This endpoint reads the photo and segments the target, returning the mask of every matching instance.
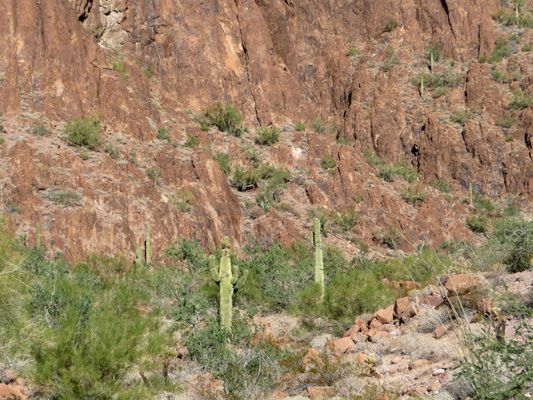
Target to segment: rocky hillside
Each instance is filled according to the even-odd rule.
[[[423,242],[435,247],[445,242],[479,240],[465,224],[475,211],[467,202],[470,184],[474,196],[502,199],[524,209],[533,198],[533,50],[533,1],[525,0],[516,19],[514,3],[486,0],[450,1],[348,0],[234,0],[136,0],[12,0],[0,3],[0,107],[2,130],[0,149],[0,199],[14,226],[34,244],[39,223],[45,247],[70,259],[84,258],[88,253],[125,254],[133,260],[137,243],[145,240],[147,224],[151,226],[152,252],[157,257],[174,239],[193,238],[207,248],[218,244],[226,234],[238,250],[248,242],[263,243],[278,240],[286,246],[310,232],[310,214],[332,223],[326,242],[341,248],[350,256],[376,246],[408,250]],[[241,137],[223,132],[202,115],[217,104],[233,104],[244,119]],[[69,125],[97,115],[103,134],[98,145],[80,147],[66,137]],[[257,140],[259,128],[278,127],[279,142]]]

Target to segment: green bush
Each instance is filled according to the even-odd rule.
[[[231,162],[228,154],[224,153],[217,153],[215,157],[214,156],[215,159],[218,163],[222,171],[227,175],[231,173]]]
[[[354,48],[350,48],[346,53],[347,58],[348,57],[351,57],[357,55],[359,52],[359,50]]]
[[[184,144],[185,147],[190,148],[194,148],[198,146],[199,146],[199,140],[195,136],[189,135],[188,138]]]
[[[264,145],[271,145],[279,141],[279,136],[280,132],[277,127],[260,127],[257,132],[257,136],[255,140],[257,144]]]
[[[59,205],[65,207],[70,207],[77,206],[81,205],[81,196],[74,192],[53,192],[50,196],[50,200]]]
[[[401,195],[403,200],[412,205],[417,206],[421,205],[421,204],[426,198],[428,193],[425,191],[419,192],[417,188],[413,189],[412,189],[408,187],[402,190]]]
[[[513,112],[509,112],[506,116],[502,117],[496,117],[495,122],[496,125],[505,128],[509,128],[513,126],[516,121],[516,119]]]
[[[374,154],[364,150],[365,159],[369,165],[378,171],[378,176],[387,182],[392,182],[395,177],[401,177],[410,183],[414,183],[418,181],[419,174],[411,167],[406,159],[402,160],[400,163],[394,164],[388,164],[385,160]]]
[[[457,123],[463,126],[466,124],[471,117],[469,113],[465,112],[455,111],[450,115],[450,118],[451,122]]]
[[[522,92],[520,91],[516,91],[518,92],[515,92],[509,106],[510,109],[522,109],[530,107],[533,103],[533,96],[526,95]]]
[[[531,268],[531,260],[533,256],[533,221],[529,221],[521,216],[506,217],[495,223],[492,234],[492,238],[489,242],[489,246],[498,246],[504,255],[503,263],[507,266],[508,271],[512,273],[527,270]]]
[[[237,109],[233,105],[229,104],[223,105],[222,103],[218,103],[215,107],[205,111],[204,114],[208,124],[215,126],[220,130],[234,136],[239,137],[244,133],[244,129],[242,125],[243,120]]]
[[[509,46],[509,39],[506,37],[499,37],[496,42],[496,45],[494,50],[489,58],[489,63],[496,63],[500,62],[504,58],[508,58],[511,54],[511,49]]]
[[[159,177],[160,170],[158,168],[152,167],[147,170],[147,174],[154,184],[159,186],[160,182]]]
[[[101,145],[101,129],[99,116],[93,116],[93,117],[80,120],[69,121],[66,125],[64,132],[66,135],[66,139],[68,143],[74,146],[84,147],[93,150],[98,150]]]
[[[304,132],[306,130],[306,126],[303,122],[299,121],[295,126],[295,130],[298,132]]]
[[[383,29],[383,32],[390,32],[394,30],[398,25],[398,22],[394,19],[392,19],[388,21],[387,22]]]
[[[449,193],[450,191],[450,187],[448,183],[446,181],[442,180],[438,180],[435,184],[435,188],[441,192],[444,193]]]
[[[441,74],[437,75],[437,74],[424,73],[420,74],[416,78],[412,80],[412,84],[418,88],[420,88],[423,77],[424,87],[429,88],[437,89],[438,88],[446,88],[459,86],[463,81],[463,75],[449,72],[451,73]]]
[[[527,398],[527,393],[531,391],[531,383],[533,379],[533,348],[530,344],[533,340],[533,327],[526,321],[515,329],[515,337],[520,339],[505,339],[497,329],[487,323],[481,333],[474,335],[467,335],[464,341],[467,351],[464,357],[458,365],[460,377],[464,378],[470,385],[473,393],[473,398],[483,400],[496,400],[523,399]]]
[[[478,215],[480,216],[472,216],[467,218],[466,223],[469,229],[470,229],[475,233],[485,233],[487,230],[489,221],[487,216],[483,215]]]
[[[328,171],[331,173],[335,173],[335,169],[337,165],[337,163],[330,154],[326,154],[321,161],[320,164],[323,169]]]
[[[40,123],[36,123],[33,125],[31,130],[32,134],[39,136],[49,136],[51,132],[49,128],[43,123],[42,122]]]
[[[257,170],[250,168],[244,169],[238,166],[233,170],[232,183],[239,191],[245,191],[257,187],[259,180],[259,174]]]
[[[274,165],[266,164],[260,168],[259,173],[260,178],[263,180],[260,185],[260,190],[256,199],[257,204],[266,211],[269,211],[274,201],[277,201],[279,196],[285,187],[285,183],[290,181],[292,177],[289,171],[284,168],[276,168]]]

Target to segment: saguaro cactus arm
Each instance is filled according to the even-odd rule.
[[[239,277],[239,269],[238,265],[234,264],[232,264],[232,277],[231,282],[234,287],[237,282]]]
[[[209,263],[212,279],[218,284],[220,283],[221,279],[220,275],[216,268],[216,262],[215,257],[214,255],[210,255],[209,258]]]
[[[236,292],[240,289],[241,289],[245,282],[246,282],[249,272],[248,270],[244,270],[243,274],[242,275],[238,280],[235,285],[234,290]]]

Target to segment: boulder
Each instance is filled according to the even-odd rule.
[[[394,316],[394,305],[392,305],[388,307],[387,308],[378,310],[374,315],[374,319],[375,317],[379,322],[383,324],[387,324],[391,322],[393,320]]]
[[[466,274],[456,274],[447,279],[445,283],[445,288],[453,294],[457,294],[459,295],[464,294],[479,284],[479,279],[474,276]]]
[[[307,389],[308,395],[311,400],[329,399],[333,393],[334,389],[332,386],[308,386]]]
[[[397,299],[394,306],[394,316],[404,322],[409,321],[413,316],[417,315],[417,311],[415,303],[415,300],[409,297],[402,297],[404,298]]]

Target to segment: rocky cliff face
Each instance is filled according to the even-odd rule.
[[[328,240],[352,255],[362,243],[375,244],[396,230],[396,245],[406,250],[422,240],[436,246],[447,240],[473,240],[463,221],[472,211],[462,202],[471,183],[475,192],[496,198],[512,195],[517,205],[524,206],[533,197],[533,108],[516,109],[511,117],[508,108],[515,90],[533,95],[531,54],[512,41],[512,55],[494,66],[477,61],[490,56],[499,37],[519,32],[523,44],[533,42],[533,31],[498,25],[490,16],[501,8],[499,0],[356,1],[334,0],[234,0],[10,0],[0,3],[0,106],[6,142],[0,145],[1,199],[20,231],[34,240],[36,223],[42,224],[45,246],[75,259],[91,252],[133,254],[137,241],[143,241],[145,226],[150,224],[156,254],[161,254],[165,244],[184,237],[198,240],[206,247],[219,244],[221,237],[228,234],[237,248],[253,235],[289,243],[310,227],[305,213],[318,207],[345,212],[353,209],[361,216],[352,241],[332,235]],[[263,162],[290,168],[294,176],[278,199],[278,204],[291,204],[292,213],[285,206],[253,219],[248,209],[259,191],[236,192],[213,158],[219,152],[228,153],[234,165],[252,166],[249,154],[255,128],[271,124],[283,127],[281,142],[268,149],[253,145]],[[241,138],[201,131],[192,117],[219,101],[233,103],[243,114],[250,131]],[[85,117],[99,111],[105,125],[103,150],[80,158],[80,150],[67,145],[62,136],[64,122]],[[385,183],[363,157],[363,151],[374,152],[394,163],[405,159],[420,173],[423,184],[447,181],[457,196],[448,199],[434,188],[411,185],[401,179]],[[296,132],[293,123],[321,118],[332,133]],[[425,95],[412,81],[428,73],[447,82],[439,88],[426,86]],[[408,188],[429,193],[421,205],[410,204],[399,194]],[[440,43],[443,55],[430,70],[427,48]],[[319,163],[328,153],[337,166],[326,174]],[[496,68],[517,79],[499,81],[490,77]],[[43,138],[32,133],[37,122],[52,132]],[[449,121],[453,111],[467,115],[464,125]],[[192,150],[182,146],[190,135],[201,143]],[[157,137],[159,128],[169,133],[166,140]],[[497,121],[512,118],[511,128]]]

